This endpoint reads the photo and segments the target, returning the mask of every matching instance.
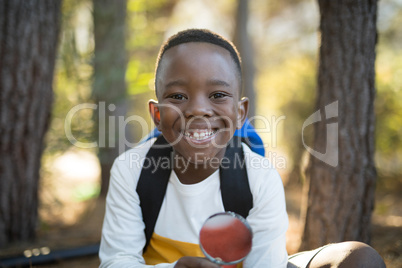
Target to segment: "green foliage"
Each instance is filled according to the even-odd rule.
[[[379,33],[379,47],[387,47],[387,50],[392,50],[395,52],[402,50],[402,44],[400,41],[402,38],[401,23],[402,25],[402,2],[398,0],[382,0],[379,4],[378,10],[379,8],[378,24],[377,22]]]
[[[274,114],[278,116],[285,115],[283,130],[278,136],[278,147],[285,151],[288,156],[287,163],[287,167],[296,177],[292,179],[298,180],[299,175],[299,166],[302,160],[302,156],[305,150],[302,144],[301,133],[303,123],[313,111],[314,107],[316,87],[316,66],[315,57],[301,52],[299,56],[290,57],[268,68],[260,76],[257,87],[265,89],[258,92],[259,108],[258,114]],[[307,128],[304,134],[305,141],[311,146],[312,136],[312,126],[311,129]]]
[[[127,67],[126,78],[128,84],[130,85],[128,89],[128,94],[134,95],[147,92],[151,89],[153,89],[153,83],[154,73],[147,70],[144,66],[141,61],[133,59],[129,63]]]
[[[402,184],[402,180],[401,176],[402,172],[402,46],[400,41],[402,37],[402,32],[400,27],[402,20],[402,2],[395,0],[383,0],[379,5],[378,27],[379,35],[377,48],[376,71],[376,83],[377,93],[375,105],[376,117],[376,164],[379,177],[378,186],[387,190],[395,191],[400,191]]]
[[[65,134],[64,126],[67,113],[76,105],[89,101],[91,92],[92,76],[93,69],[91,63],[93,51],[91,9],[90,1],[67,0],[63,1],[61,37],[60,36],[58,56],[56,61],[56,65],[54,81],[54,91],[55,97],[53,105],[52,118],[51,124],[47,136],[47,146],[44,154],[56,154],[67,150],[71,145]],[[91,140],[93,124],[91,118],[92,110],[83,110],[82,112],[78,112],[73,119],[71,127],[72,133],[77,140],[84,142]]]
[[[87,181],[87,183],[77,186],[73,194],[76,201],[85,201],[94,198],[98,196],[100,192],[100,185],[96,183],[88,183]]]
[[[284,131],[279,136],[279,148],[284,148],[289,156],[290,169],[299,166],[304,148],[301,144],[301,128],[304,121],[314,110],[314,106],[316,90],[316,74],[318,67],[316,63],[316,56],[311,56],[311,51],[304,49],[295,52],[302,42],[309,39],[311,25],[299,23],[298,35],[290,42],[273,40],[264,40],[262,48],[258,53],[263,52],[263,61],[259,62],[260,74],[258,81],[258,114],[268,114],[275,112],[286,116],[283,127]],[[375,102],[376,118],[376,163],[380,181],[385,180],[402,182],[401,176],[402,172],[402,49],[401,41],[402,33],[400,29],[402,14],[402,4],[395,0],[383,0],[379,5],[378,28],[379,42],[377,48],[376,71],[376,85],[377,93]],[[269,23],[287,16],[285,12],[291,12],[294,5],[300,3],[309,1],[287,1],[283,3],[269,4],[264,2],[264,8],[253,12],[266,12]],[[308,126],[305,131],[304,135],[307,145],[311,146],[313,134],[313,126]],[[303,16],[295,15],[294,20]],[[292,32],[288,31],[283,36]],[[316,26],[314,32],[318,31]]]
[[[256,55],[261,55],[257,58],[259,73],[256,82],[258,90],[258,114],[268,115],[273,113],[278,116],[285,115],[283,131],[279,136],[278,147],[286,149],[296,167],[300,162],[304,148],[301,144],[301,128],[305,119],[313,112],[316,88],[316,53],[311,52],[311,45],[308,51],[301,49],[296,53],[290,44],[302,46],[304,38],[311,38],[311,26],[306,25],[298,30],[299,34],[290,41],[278,42],[257,37],[264,41],[257,47]],[[66,150],[72,144],[65,138],[64,122],[67,112],[77,104],[90,101],[93,68],[91,64],[93,50],[92,21],[86,17],[91,15],[91,0],[64,0],[63,5],[63,24],[55,80],[55,99],[52,122],[47,138],[48,146],[46,152],[54,153]],[[385,0],[379,6],[380,11],[386,9],[390,11],[387,16],[379,17],[379,42],[376,66],[376,85],[377,89],[376,104],[376,155],[380,170],[391,170],[398,172],[402,155],[402,81],[401,32],[399,28],[402,12],[399,4],[393,0]],[[156,57],[161,43],[165,38],[164,34],[169,26],[173,9],[177,1],[159,0],[152,1],[140,0],[127,0],[127,36],[126,45],[129,57],[126,74],[127,90],[132,99],[132,106],[129,113],[146,117],[146,100],[153,96],[153,80]],[[254,8],[250,12],[265,13],[265,21],[258,21],[269,26],[268,22],[273,22],[294,6],[308,1],[289,1],[282,3],[267,3],[263,1],[255,2],[259,9]],[[91,110],[84,110],[74,117],[72,128],[74,136],[81,141],[90,141],[93,124],[91,117]],[[308,128],[304,134],[308,144],[311,145],[312,129]],[[83,32],[86,33],[86,43],[82,41]],[[313,27],[314,36],[317,29]],[[86,24],[81,23],[86,18]]]
[[[376,112],[376,161],[380,177],[388,177],[392,180],[397,179],[401,184],[402,164],[402,46],[400,41],[402,37],[402,32],[400,27],[402,20],[402,2],[395,0],[384,0],[379,6],[378,28],[379,30],[379,40],[377,48],[376,71],[376,79],[377,93],[375,106]]]
[[[394,177],[400,177],[396,174],[401,174],[402,170],[401,166],[402,162],[402,55],[402,50],[392,50],[385,46],[380,46],[376,66],[377,96],[375,105],[376,111],[376,157],[378,169],[381,176]]]
[[[65,151],[72,145],[65,135],[64,125],[67,114],[72,108],[79,104],[91,102],[91,90],[93,79],[93,69],[92,62],[94,49],[92,7],[92,1],[88,0],[63,0],[61,37],[59,43],[59,48],[54,81],[54,90],[55,96],[53,108],[51,125],[47,134],[47,146],[44,154],[55,155]],[[127,33],[126,46],[129,58],[126,74],[127,91],[134,99],[138,98],[144,102],[153,96],[153,87],[154,65],[160,45],[163,41],[168,20],[176,1],[159,0],[155,1],[135,0],[127,0]],[[85,109],[77,113],[73,118],[71,127],[74,138],[82,142],[93,142],[93,133],[94,123],[91,109]],[[147,117],[144,112],[145,104],[137,107],[133,107],[129,114],[137,114]],[[138,102],[133,101],[137,106]]]
[[[130,57],[126,74],[126,78],[128,87],[128,93],[131,95],[142,94],[150,91],[154,89],[154,73],[155,63],[160,46],[164,39],[164,34],[169,24],[168,22],[176,1],[160,0],[153,1],[139,0],[129,0],[127,6],[127,22],[128,34],[126,44]]]
[[[68,112],[77,105],[90,102],[93,69],[92,64],[92,59],[94,47],[92,29],[92,8],[90,0],[63,0],[62,13],[62,26],[60,32],[59,47],[56,62],[53,84],[54,97],[51,122],[46,137],[46,147],[43,154],[40,187],[40,201],[41,227],[60,221],[62,217],[57,213],[66,209],[66,203],[60,191],[59,181],[61,177],[54,165],[57,158],[69,151],[72,145],[66,136],[65,129],[65,122]],[[92,110],[86,109],[76,113],[72,120],[70,127],[74,138],[82,142],[91,142],[93,129]],[[78,188],[75,198],[83,200],[93,197],[99,193],[99,186],[93,186],[91,191]],[[66,193],[70,190],[63,188],[62,193]]]
[[[154,72],[156,59],[160,46],[164,40],[164,35],[169,25],[170,16],[177,1],[161,0],[152,1],[140,0],[128,0],[127,7],[127,35],[126,46],[129,57],[126,74],[127,92],[130,98],[130,109],[127,114],[140,116],[150,122],[150,118],[148,112],[147,102],[150,98],[154,98]],[[133,137],[133,142],[137,142],[144,136],[143,130],[137,125],[128,124],[129,130]]]
[[[378,92],[376,104],[377,126],[377,149],[385,155],[391,155],[396,152],[397,147],[402,149],[402,54],[391,50],[380,52],[377,62],[377,78],[376,76]]]

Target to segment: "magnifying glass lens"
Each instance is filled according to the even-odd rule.
[[[251,250],[252,244],[252,235],[251,228],[243,217],[231,212],[217,213],[206,220],[200,232],[200,242],[201,250],[203,251],[207,258],[216,263],[223,265],[228,265],[237,263],[243,260]]]

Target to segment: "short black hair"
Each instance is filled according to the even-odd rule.
[[[186,29],[188,30],[181,31],[176,34],[172,36],[161,46],[157,59],[156,63],[155,76],[155,92],[157,89],[157,78],[159,71],[159,67],[163,56],[167,50],[173,47],[177,46],[181,44],[193,42],[201,42],[213,44],[221,47],[227,50],[230,54],[236,66],[238,73],[240,91],[242,86],[242,77],[241,58],[236,48],[233,43],[222,36],[209,30],[205,29]]]

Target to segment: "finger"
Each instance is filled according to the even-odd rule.
[[[213,263],[205,258],[195,257],[183,257],[176,263],[175,268],[220,268],[218,265]]]

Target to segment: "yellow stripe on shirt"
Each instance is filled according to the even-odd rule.
[[[161,263],[172,263],[185,256],[204,257],[204,255],[201,250],[198,244],[189,243],[175,240],[163,237],[155,233],[153,233],[149,244],[146,251],[143,256],[147,265],[155,265]],[[242,265],[238,263],[237,267],[242,267]]]
[[[184,256],[204,257],[204,256],[198,244],[196,244],[174,240],[167,238],[161,236],[155,233],[153,233],[149,244],[146,251],[143,256],[147,265],[155,265],[161,263],[172,263]]]

